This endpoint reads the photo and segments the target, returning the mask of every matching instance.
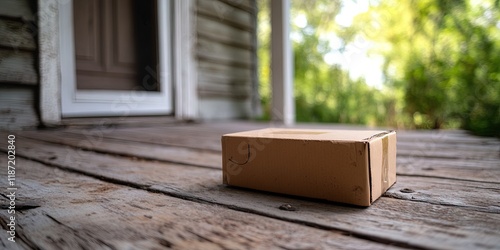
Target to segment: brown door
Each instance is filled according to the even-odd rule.
[[[78,90],[137,90],[158,91],[157,77],[155,71],[157,63],[156,12],[155,0],[73,0],[75,50],[76,84]]]

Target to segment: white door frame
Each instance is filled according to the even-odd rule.
[[[40,88],[40,117],[43,124],[48,126],[61,124],[63,109],[68,102],[61,97],[61,91],[72,91],[72,95],[77,101],[84,100],[102,101],[101,97],[110,93],[97,94],[84,91],[76,93],[74,62],[74,57],[72,23],[72,0],[38,0],[39,10],[38,14],[39,18]],[[197,81],[196,59],[194,50],[195,40],[195,23],[194,0],[158,0],[159,21],[160,59],[160,80],[169,85],[161,86],[161,90],[170,91],[171,99],[163,104],[168,106],[171,112],[175,107],[175,116],[179,119],[194,119],[198,117],[197,95],[196,91]],[[107,101],[107,105],[114,115],[125,115],[143,114],[144,109],[161,114],[165,113],[165,109],[150,107],[139,104],[134,101],[143,100],[149,101],[161,97],[145,96],[141,93],[130,93],[115,96],[120,101],[126,101],[122,104]],[[97,111],[91,105],[85,107],[80,115],[84,115],[86,111]],[[74,86],[70,90],[66,90],[66,85]],[[61,39],[65,36],[70,38]]]

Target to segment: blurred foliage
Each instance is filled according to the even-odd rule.
[[[306,25],[298,26],[292,21],[292,37],[294,54],[296,115],[298,121],[352,123],[403,128],[452,128],[461,127],[482,135],[500,136],[500,5],[498,0],[411,0],[407,1],[387,0],[371,1],[368,10],[357,15],[351,25],[347,27],[336,24],[335,17],[340,13],[342,0],[307,0],[303,1],[292,1],[291,19],[301,15],[306,19]],[[384,86],[376,88],[367,84],[364,79],[354,79],[339,65],[325,63],[325,55],[335,49],[341,50],[361,39],[373,44],[370,53],[383,56]],[[269,47],[269,18],[268,1],[259,0],[259,46],[261,98],[265,113],[264,119],[269,117],[270,86]],[[330,34],[340,37],[342,44],[341,48],[331,48],[329,41]],[[368,67],[371,65],[354,65],[358,67]]]

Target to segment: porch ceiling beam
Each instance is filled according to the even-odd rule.
[[[271,20],[271,85],[272,89],[271,116],[272,120],[282,122],[287,125],[295,123],[295,110],[293,84],[293,54],[289,37],[290,29],[290,0],[270,0]]]

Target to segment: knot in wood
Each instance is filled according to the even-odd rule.
[[[279,206],[280,211],[281,210],[290,211],[296,211],[297,209],[293,206],[290,204],[283,204]]]
[[[405,193],[414,193],[415,191],[409,188],[404,188],[400,190],[400,192]]]

